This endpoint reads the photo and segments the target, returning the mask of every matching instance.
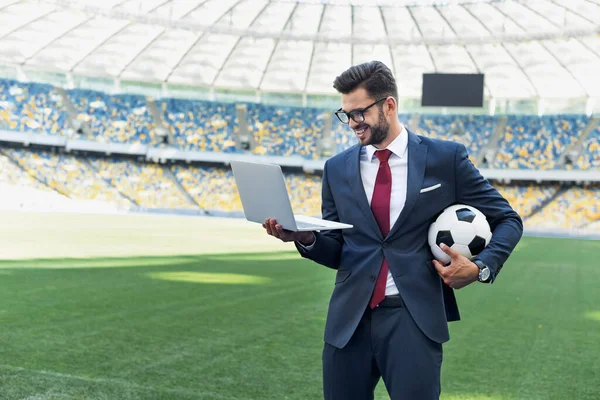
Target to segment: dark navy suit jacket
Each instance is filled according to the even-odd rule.
[[[481,175],[469,159],[464,146],[453,142],[425,138],[408,131],[408,176],[406,201],[403,210],[387,236],[383,237],[371,210],[362,184],[359,161],[361,146],[356,145],[328,160],[325,164],[322,181],[322,213],[324,219],[352,224],[352,229],[317,232],[314,246],[308,251],[297,245],[301,255],[318,263],[337,270],[334,290],[330,301],[325,331],[325,342],[341,349],[348,343],[368,305],[382,261],[385,256],[397,287],[409,312],[423,333],[433,341],[443,343],[449,339],[447,322],[461,319],[453,290],[444,284],[432,263],[433,257],[427,241],[429,226],[444,209],[453,204],[465,204],[475,207],[485,214],[493,232],[492,240],[478,257],[490,268],[494,279],[522,236],[522,220],[506,200]],[[420,193],[420,189],[442,184],[438,189]]]

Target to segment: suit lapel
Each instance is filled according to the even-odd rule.
[[[408,165],[407,188],[407,192],[405,204],[397,220],[388,234],[388,238],[395,234],[409,216],[417,201],[423,182],[426,164],[427,152],[427,146],[423,144],[417,135],[407,130],[408,134]]]
[[[360,169],[360,155],[362,147],[360,145],[356,145],[354,149],[347,153],[346,161],[347,171],[347,178],[351,186],[355,198],[360,208],[367,220],[368,224],[381,240],[383,240],[383,236],[376,221],[368,202],[361,176]]]

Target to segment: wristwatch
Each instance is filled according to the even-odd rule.
[[[491,279],[491,272],[488,266],[484,264],[481,260],[477,259],[474,259],[473,262],[474,263],[478,266],[479,270],[479,272],[478,281],[484,283],[489,283]]]

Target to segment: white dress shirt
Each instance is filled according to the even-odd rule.
[[[392,186],[390,202],[390,231],[398,218],[403,208],[406,201],[408,170],[408,133],[403,125],[401,132],[387,147],[392,153],[388,161],[390,167],[392,178]],[[378,149],[371,145],[362,147],[360,155],[360,172],[363,185],[369,205],[371,204],[375,184],[380,162],[378,158],[374,155]],[[399,293],[389,269],[386,285],[385,295],[387,296]],[[314,241],[311,245],[305,246],[301,244],[299,245],[306,250],[312,249],[314,245]]]
[[[387,147],[392,153],[388,161],[390,167],[392,179],[392,183],[390,203],[390,229],[393,227],[401,212],[406,201],[408,166],[408,133],[403,126],[400,133]],[[370,206],[373,195],[375,184],[380,162],[378,158],[374,155],[377,149],[371,145],[361,148],[360,161],[360,171],[364,189]],[[385,295],[392,295],[399,293],[392,276],[390,269],[388,272]]]

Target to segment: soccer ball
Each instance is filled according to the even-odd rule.
[[[428,234],[428,241],[432,252],[435,258],[444,263],[450,262],[451,257],[442,250],[438,245],[444,243],[460,254],[471,260],[484,249],[489,243],[492,236],[490,227],[484,214],[477,209],[467,205],[458,204],[446,208],[430,226]]]

